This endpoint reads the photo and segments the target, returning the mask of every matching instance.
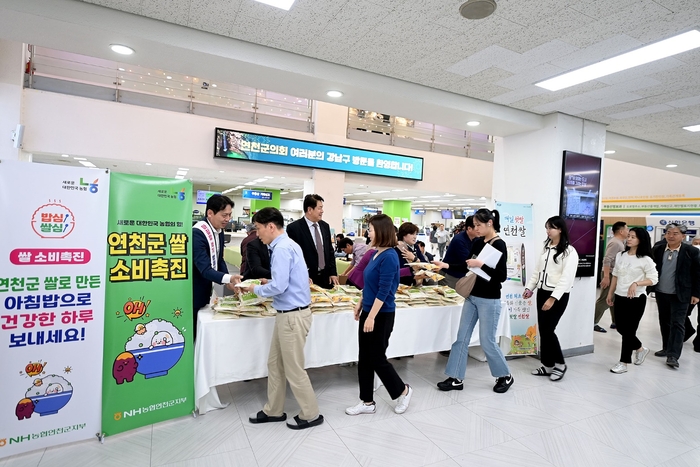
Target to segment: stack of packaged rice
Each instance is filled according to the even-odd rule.
[[[440,267],[431,263],[423,262],[416,262],[407,264],[414,270],[414,278],[418,280],[428,281],[426,280],[432,281],[436,283],[444,278],[444,276],[438,273]]]
[[[325,289],[316,285],[311,285],[311,311],[314,313],[329,313],[352,312],[356,303],[360,300],[360,290],[354,287],[345,285],[341,286],[336,286],[331,289]]]
[[[413,287],[400,284],[395,295],[396,308],[421,307],[446,306],[460,304],[464,300],[453,289],[447,286],[437,286],[437,285],[417,287]]]
[[[272,308],[272,300],[261,297],[252,292],[249,292],[236,295],[221,297],[215,297],[212,307],[216,318],[239,318],[240,316],[255,317],[274,316],[278,313]],[[248,280],[242,282],[241,285],[245,286],[262,284],[260,280]]]

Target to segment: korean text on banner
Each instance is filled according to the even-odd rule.
[[[525,355],[536,354],[538,349],[537,320],[537,311],[534,297],[527,299],[523,298],[524,286],[528,279],[527,273],[533,270],[537,254],[534,248],[532,205],[497,202],[496,207],[500,214],[501,226],[500,237],[506,242],[508,255],[507,262],[507,279],[503,286],[502,295],[506,302],[506,307],[509,314],[512,335],[510,355]]]
[[[109,184],[110,179],[107,171],[0,160],[0,212],[5,220],[0,225],[0,355],[3,362],[0,372],[0,458],[24,452],[94,437],[100,427],[104,305],[105,244],[102,240],[106,234]]]
[[[105,434],[110,435],[188,414],[194,409],[194,377],[192,324],[191,235],[192,185],[186,181],[114,173],[112,179],[109,213],[108,232],[103,238],[107,246],[107,268],[102,427]]]

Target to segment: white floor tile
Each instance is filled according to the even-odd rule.
[[[40,449],[28,453],[20,454],[0,459],[0,467],[37,467],[43,455],[44,455],[45,449]]]
[[[469,467],[475,466],[484,467],[509,467],[521,465],[534,465],[544,467],[550,467],[553,465],[522,444],[518,441],[513,440],[484,449],[458,456],[453,458],[460,466]]]
[[[166,464],[162,467],[253,467],[258,465],[257,461],[251,449],[242,449],[203,457]]]

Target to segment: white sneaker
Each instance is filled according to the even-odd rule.
[[[634,363],[636,365],[641,365],[644,361],[647,355],[649,354],[650,350],[649,348],[642,347],[642,351],[637,351]]]
[[[375,402],[370,405],[365,404],[362,400],[355,406],[346,408],[345,413],[349,415],[370,414],[374,414],[376,411],[376,406]]]
[[[620,362],[618,362],[614,367],[609,370],[612,372],[618,374],[620,374],[628,371],[627,368],[627,364]]]
[[[408,384],[407,386],[408,390],[406,394],[399,396],[397,400],[397,404],[395,408],[395,413],[399,414],[403,414],[407,409],[409,405],[412,396],[413,390]]]

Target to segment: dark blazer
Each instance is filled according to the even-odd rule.
[[[247,268],[244,275],[244,279],[259,279],[264,278],[271,279],[271,260],[268,248],[259,238],[255,238],[247,244],[246,255]]]
[[[400,279],[400,283],[402,284],[411,286],[416,284],[414,276],[414,270],[409,266],[407,266],[408,262],[407,262],[398,246],[394,248],[399,258]],[[417,246],[413,248],[407,248],[416,255],[416,261],[423,262],[427,262],[425,257]]]
[[[219,239],[220,251],[219,251],[217,268],[213,269],[211,266],[209,245],[204,234],[198,228],[193,228],[192,240],[193,242],[193,257],[194,267],[192,268],[193,274],[192,285],[193,283],[193,306],[196,324],[196,313],[202,307],[208,304],[211,296],[212,286],[212,282],[221,283],[224,275],[229,273],[224,258],[223,250],[224,246],[224,235],[223,230],[219,235]]]
[[[686,303],[690,303],[691,297],[696,297],[700,298],[700,251],[693,246],[681,242],[677,263],[675,278],[675,283],[676,295],[681,302]],[[657,244],[653,249],[653,257],[659,276],[661,276],[664,260],[664,255],[667,244]]]
[[[244,276],[247,271],[247,245],[253,240],[257,238],[257,234],[255,231],[251,231],[242,241],[240,246],[241,258],[240,274]]]
[[[308,270],[312,279],[316,276],[318,265],[318,256],[312,235],[304,216],[288,225],[286,231],[289,237],[301,247]],[[325,260],[325,267],[320,275],[329,276],[337,276],[336,266],[333,245],[331,239],[329,224],[322,220],[318,222],[321,233],[323,244],[323,249]]]

